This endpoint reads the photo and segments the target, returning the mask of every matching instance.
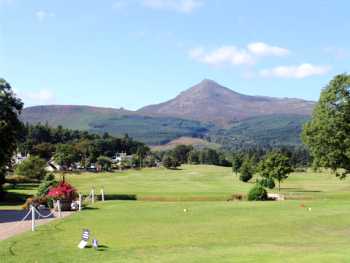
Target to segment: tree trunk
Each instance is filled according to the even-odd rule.
[[[278,191],[280,194],[280,180],[277,182],[279,182],[278,187]]]

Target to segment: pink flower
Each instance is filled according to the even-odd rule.
[[[73,200],[77,195],[75,188],[69,184],[63,181],[62,181],[55,187],[51,187],[48,193],[48,196],[53,198],[56,199],[62,199]]]

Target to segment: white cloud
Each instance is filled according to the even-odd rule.
[[[38,21],[41,22],[42,22],[48,18],[55,17],[55,14],[54,13],[43,10],[40,10],[36,12],[35,15]]]
[[[202,63],[213,65],[229,64],[233,65],[254,64],[254,60],[252,56],[245,50],[241,49],[241,50],[234,46],[224,46],[207,53],[203,48],[196,48],[189,51],[189,54],[191,58]]]
[[[257,61],[259,57],[268,56],[287,56],[290,52],[288,49],[280,47],[274,46],[261,42],[249,43],[246,48],[238,48],[235,46],[224,46],[214,50],[211,52],[207,52],[202,48],[196,48],[189,51],[189,54],[191,58],[203,63],[212,65],[225,64],[239,65],[242,64],[253,64]]]
[[[270,77],[291,78],[295,78],[300,79],[312,76],[320,75],[324,75],[330,71],[330,66],[321,66],[310,64],[305,63],[300,65],[294,66],[281,66],[269,69],[264,69],[260,71],[260,76],[265,77]]]
[[[285,56],[289,54],[290,52],[288,49],[276,46],[272,46],[268,44],[261,42],[257,42],[253,43],[249,43],[247,47],[248,51],[255,55],[260,56]]]
[[[142,4],[146,7],[153,8],[151,9],[163,10],[174,11],[184,13],[190,13],[195,9],[203,5],[202,1],[198,0],[142,0]]]

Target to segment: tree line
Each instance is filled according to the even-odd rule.
[[[123,138],[119,138],[112,136],[107,133],[102,135],[92,134],[86,131],[82,131],[66,129],[61,126],[55,127],[51,127],[46,124],[39,124],[33,125],[26,124],[22,132],[22,136],[18,143],[18,151],[25,155],[27,154],[34,155],[46,160],[53,158],[56,162],[64,167],[70,167],[73,163],[78,162],[84,167],[88,167],[91,163],[95,163],[100,159],[101,163],[108,158],[113,158],[118,153],[124,153],[128,155],[136,154],[144,156],[150,149],[143,143],[134,140],[126,134]]]

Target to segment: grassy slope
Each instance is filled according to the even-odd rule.
[[[87,262],[258,262],[350,262],[350,253],[347,248],[350,241],[349,231],[350,206],[350,181],[340,181],[329,174],[304,173],[292,175],[283,185],[283,191],[304,200],[290,200],[282,202],[173,202],[113,201],[96,204],[96,209],[86,210],[67,219],[39,227],[37,232],[31,232],[0,242],[0,262]],[[198,166],[185,166],[183,170],[171,171],[148,169],[141,172],[131,171],[121,174],[93,175],[89,174],[73,175],[68,179],[80,189],[87,192],[91,185],[99,186],[103,185],[108,193],[135,193],[141,196],[160,195],[165,197],[174,196],[225,196],[233,192],[247,190],[251,185],[234,182],[229,168]],[[76,248],[83,227],[90,228],[94,237],[98,238],[105,247],[103,251],[96,251],[92,249],[80,250]],[[300,207],[301,203],[313,210]],[[183,212],[184,208],[190,209],[188,213]]]
[[[152,168],[140,170],[130,170],[120,173],[91,174],[69,175],[66,178],[82,192],[87,194],[93,186],[98,190],[104,186],[106,194],[136,194],[140,199],[152,197],[167,198],[172,200],[181,199],[189,200],[197,198],[201,198],[209,200],[225,200],[233,193],[245,193],[252,187],[253,183],[243,183],[238,180],[238,176],[233,175],[230,168],[206,165],[183,165],[180,170],[168,170],[161,168]],[[335,198],[339,196],[346,195],[350,188],[350,181],[341,181],[333,175],[328,173],[317,173],[310,172],[306,173],[295,173],[291,175],[289,179],[282,183],[282,192],[288,197],[301,199],[304,198],[310,199],[321,198]]]

